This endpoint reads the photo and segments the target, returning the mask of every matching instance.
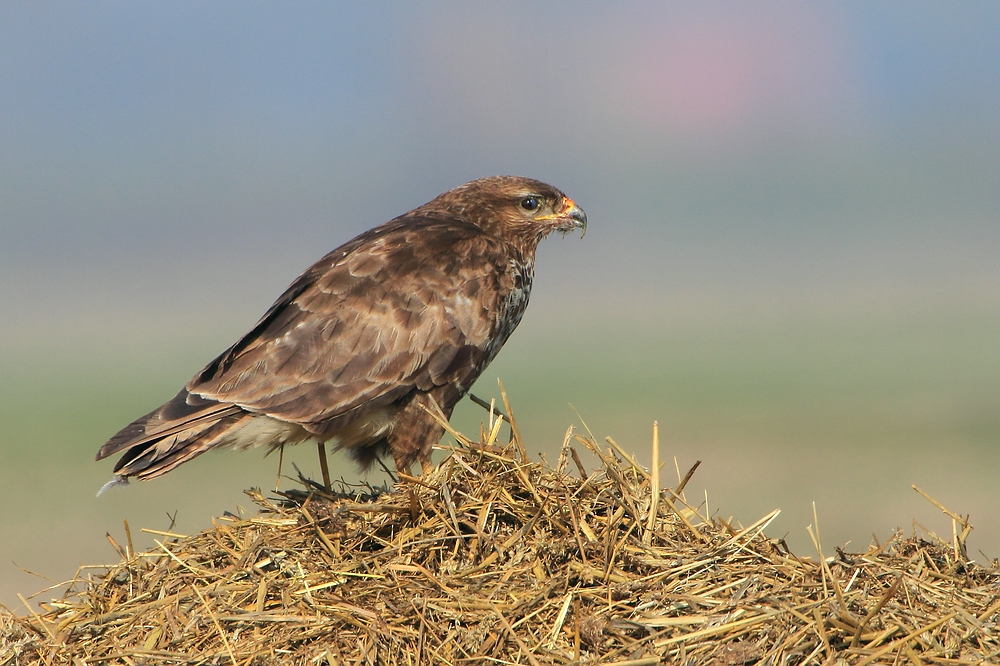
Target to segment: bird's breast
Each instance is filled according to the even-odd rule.
[[[495,333],[491,338],[487,351],[487,363],[492,360],[520,322],[529,300],[533,276],[533,266],[529,263],[523,263],[512,261],[510,265],[510,286],[502,293],[498,307]]]

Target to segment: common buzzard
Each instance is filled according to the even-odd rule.
[[[556,188],[535,180],[518,177],[488,177],[462,185],[409,212],[364,233],[324,256],[295,280],[249,332],[199,372],[171,400],[122,429],[99,449],[97,460],[124,452],[114,468],[116,483],[157,477],[212,448],[278,447],[311,439],[345,449],[364,467],[388,452],[399,471],[406,472],[418,460],[426,472],[433,447],[445,430],[425,409],[440,409],[446,418],[514,331],[528,303],[537,244],[553,231],[586,230],[587,219],[583,210]]]

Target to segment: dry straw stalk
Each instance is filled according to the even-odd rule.
[[[314,484],[310,493],[288,493],[280,500],[249,492],[260,512],[251,518],[222,517],[213,528],[194,536],[166,535],[150,553],[121,548],[122,561],[105,572],[79,579],[63,597],[21,617],[0,613],[0,665],[232,664],[237,666],[368,664],[572,663],[649,664],[983,664],[1000,659],[1000,572],[966,560],[964,545],[897,535],[862,552],[825,559],[798,557],[762,532],[777,511],[741,530],[687,505],[682,488],[658,490],[658,470],[646,471],[616,445],[604,451],[592,438],[567,433],[566,444],[582,477],[569,474],[565,449],[558,470],[528,459],[518,432],[505,450],[494,446],[500,421],[492,419],[478,445],[455,447],[433,473],[376,496],[330,495]],[[600,463],[596,470],[586,470],[571,442],[585,445]]]

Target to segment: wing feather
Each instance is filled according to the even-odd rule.
[[[186,389],[205,398],[307,426],[334,419],[370,403],[386,404],[415,389],[426,390],[453,382],[464,392],[488,361],[489,338],[496,331],[498,305],[505,285],[509,248],[474,225],[454,220],[403,217],[379,227],[327,255],[297,279],[250,332],[196,376]]]

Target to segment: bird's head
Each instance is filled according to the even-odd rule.
[[[533,252],[539,241],[554,231],[565,233],[579,229],[582,237],[586,230],[587,222],[586,214],[575,202],[553,186],[528,178],[509,176],[497,176],[474,180],[441,195],[427,205],[473,223],[494,235],[514,243],[524,251]]]

